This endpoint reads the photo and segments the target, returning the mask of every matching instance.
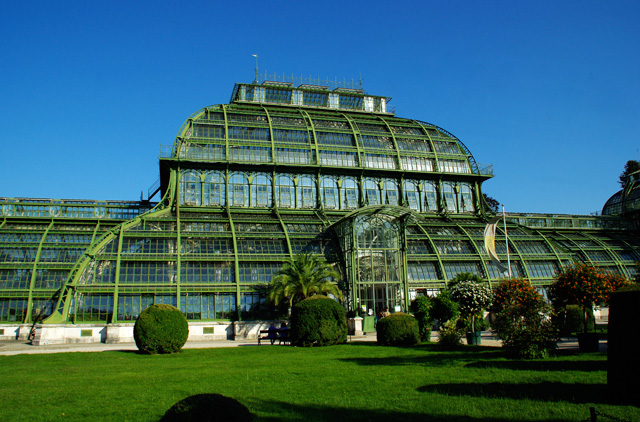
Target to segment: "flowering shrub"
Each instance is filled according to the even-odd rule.
[[[551,321],[551,309],[545,302],[542,296],[527,281],[520,279],[505,279],[496,287],[494,302],[491,309],[496,314],[492,322],[492,326],[496,334],[502,341],[503,347],[510,357],[528,359],[546,357],[550,351],[556,348],[557,332]]]
[[[572,304],[591,309],[593,304],[603,304],[608,302],[610,294],[614,291],[628,283],[624,277],[612,274],[608,274],[591,266],[584,264],[575,264],[567,267],[556,276],[556,279],[549,289],[549,295],[551,300],[555,307],[564,307]]]
[[[450,290],[450,295],[452,300],[456,301],[459,305],[460,311],[463,317],[472,316],[472,331],[475,331],[475,315],[479,312],[489,307],[492,301],[492,291],[488,284],[488,283],[473,281],[462,281],[454,285]]]
[[[496,313],[501,311],[505,308],[527,309],[532,304],[538,302],[542,297],[531,284],[526,280],[515,278],[510,278],[502,280],[494,292],[493,302],[491,306],[491,311]]]
[[[448,321],[443,324],[438,334],[438,343],[442,346],[446,348],[454,348],[461,345],[461,339],[464,334],[464,330],[457,328],[457,318]]]
[[[575,264],[567,267],[558,274],[555,281],[549,288],[549,296],[553,305],[556,310],[561,310],[565,308],[569,305],[580,305],[586,315],[587,310],[592,310],[593,304],[603,304],[608,303],[609,297],[612,292],[629,283],[623,276],[613,274],[609,274],[585,264]],[[587,331],[586,317],[585,319],[584,330]]]

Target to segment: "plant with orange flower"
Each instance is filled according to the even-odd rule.
[[[587,332],[587,320],[586,316],[588,311],[593,309],[594,305],[604,304],[608,303],[609,297],[612,292],[629,283],[622,275],[610,274],[589,265],[576,263],[566,267],[557,275],[555,281],[548,289],[549,297],[553,305],[556,310],[560,310],[565,308],[569,305],[579,305],[583,309],[584,319],[584,331]]]
[[[557,331],[551,321],[551,307],[546,303],[541,294],[537,292],[529,282],[522,279],[512,278],[501,281],[494,293],[494,301],[490,309],[494,314],[492,321],[492,327],[498,338],[502,339],[502,345],[509,357],[530,359],[546,357],[556,347]]]
[[[541,296],[531,284],[531,283],[523,279],[515,278],[508,278],[501,281],[494,291],[494,299],[490,310],[495,313],[501,312],[504,308],[512,308],[518,311],[523,311],[529,308],[532,304],[536,304],[538,301],[543,300]]]

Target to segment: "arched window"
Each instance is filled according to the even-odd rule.
[[[458,213],[457,201],[457,197],[455,184],[450,182],[444,182],[441,186],[442,194],[445,201],[447,211],[454,213]]]
[[[203,182],[203,204],[213,206],[224,206],[226,203],[226,191],[224,173],[217,171],[210,171],[205,174]]]
[[[437,194],[435,182],[429,181],[424,181],[422,188],[422,194],[424,199],[423,206],[423,211],[433,211],[438,212]]]
[[[421,192],[419,191],[417,181],[405,180],[403,183],[403,189],[407,205],[411,209],[417,211],[421,211],[420,204],[422,203],[421,198]]]
[[[327,176],[321,176],[321,200],[324,208],[329,209],[337,209],[339,204],[338,189],[336,181],[333,177]]]
[[[249,207],[249,184],[248,179],[246,175],[242,173],[235,173],[230,176],[229,181],[229,192],[230,202],[231,206]]]
[[[358,185],[355,178],[347,177],[348,178],[343,178],[340,190],[340,209],[354,209],[358,208],[359,204]]]
[[[271,176],[265,173],[256,173],[253,177],[251,188],[251,205],[255,207],[270,207],[272,204],[272,195]]]
[[[460,212],[474,212],[474,208],[472,190],[470,184],[466,183],[459,183],[459,196],[458,200],[460,207]]]
[[[181,203],[185,205],[201,205],[201,187],[200,178],[197,171],[186,171],[182,173],[181,180],[181,185],[182,199]]]
[[[380,191],[378,182],[374,179],[366,178],[363,182],[363,190],[364,198],[366,205],[377,205],[381,204],[380,197]]]
[[[295,194],[294,183],[293,179],[291,175],[279,175],[276,179],[276,199],[278,207],[289,208],[293,208],[295,205]]]
[[[382,184],[382,200],[384,204],[391,205],[399,205],[399,200],[398,185],[396,181],[391,179],[383,179]]]
[[[300,177],[298,181],[297,192],[297,208],[316,208],[316,188],[315,177],[306,175]]]

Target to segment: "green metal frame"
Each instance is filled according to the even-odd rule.
[[[81,322],[96,315],[107,323],[123,322],[119,317],[120,298],[170,295],[178,307],[190,306],[187,297],[199,299],[203,310],[203,295],[235,299],[233,315],[215,308],[214,318],[243,319],[259,311],[242,311],[243,300],[257,302],[269,277],[286,259],[305,249],[323,255],[343,269],[346,279],[341,281],[348,294],[347,308],[356,309],[360,299],[356,254],[341,250],[337,227],[352,223],[357,216],[381,213],[394,217],[399,225],[398,254],[404,310],[414,292],[442,288],[456,271],[471,269],[494,284],[500,278],[482,247],[482,230],[492,214],[483,201],[481,184],[492,177],[492,166],[478,164],[466,146],[452,134],[430,123],[396,117],[393,113],[237,100],[230,104],[208,106],[191,115],[181,127],[172,146],[160,149],[160,190],[163,196],[159,203],[0,198],[0,323],[33,322],[35,303],[49,298],[53,309],[46,323]],[[610,216],[576,216],[572,215],[507,214],[511,258],[519,274],[541,288],[553,280],[552,268],[559,268],[576,259],[629,277],[635,275],[635,262],[640,256],[640,242],[629,221]],[[219,172],[224,182],[224,204],[200,206],[182,201],[183,171],[200,171],[200,201],[205,198],[204,172]],[[246,207],[232,203],[235,173],[245,174],[250,182],[258,172],[270,179],[271,204]],[[279,203],[278,175],[290,175],[296,202],[303,196],[300,178],[311,177],[315,184],[313,208],[289,207]],[[409,208],[404,182],[415,181],[419,197],[425,202],[424,183],[434,183],[438,210],[420,212]],[[472,192],[473,212],[453,212],[448,209],[442,186],[449,182],[457,186],[456,202],[463,182]],[[346,208],[342,202],[346,178],[353,178],[357,187],[357,209]],[[329,176],[338,195],[336,209],[323,204],[322,179]],[[367,205],[364,180],[377,180],[379,205]],[[64,282],[44,284],[38,277],[50,269],[68,274]],[[413,157],[427,167],[433,165],[433,171],[404,168],[403,157]],[[98,297],[99,310],[79,310],[79,298]],[[342,90],[336,94],[384,99],[361,92]],[[106,297],[113,303],[110,312],[105,312],[100,297]],[[355,241],[354,225],[340,232]],[[394,181],[398,191],[385,191],[384,181]],[[298,91],[333,92],[317,88],[290,87]],[[444,160],[465,164],[446,171]],[[248,185],[239,187],[251,201],[252,189]],[[114,268],[113,272],[96,273],[98,268]],[[544,251],[526,245],[545,244]],[[385,203],[389,197],[397,198],[397,203]],[[506,261],[506,253],[498,253],[500,259]],[[591,242],[582,247],[579,239]],[[410,149],[424,143],[424,149]],[[501,227],[496,236],[505,236]]]

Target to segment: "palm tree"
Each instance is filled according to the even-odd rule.
[[[453,278],[448,282],[448,287],[452,287],[456,284],[463,281],[467,281],[482,282],[486,281],[476,274],[475,274],[468,272],[463,272],[459,273]]]
[[[267,298],[272,303],[277,306],[283,299],[288,298],[290,305],[311,296],[319,294],[330,295],[342,300],[342,293],[334,280],[339,278],[341,274],[323,259],[308,253],[300,253],[294,257],[287,259],[281,269],[269,284]]]

